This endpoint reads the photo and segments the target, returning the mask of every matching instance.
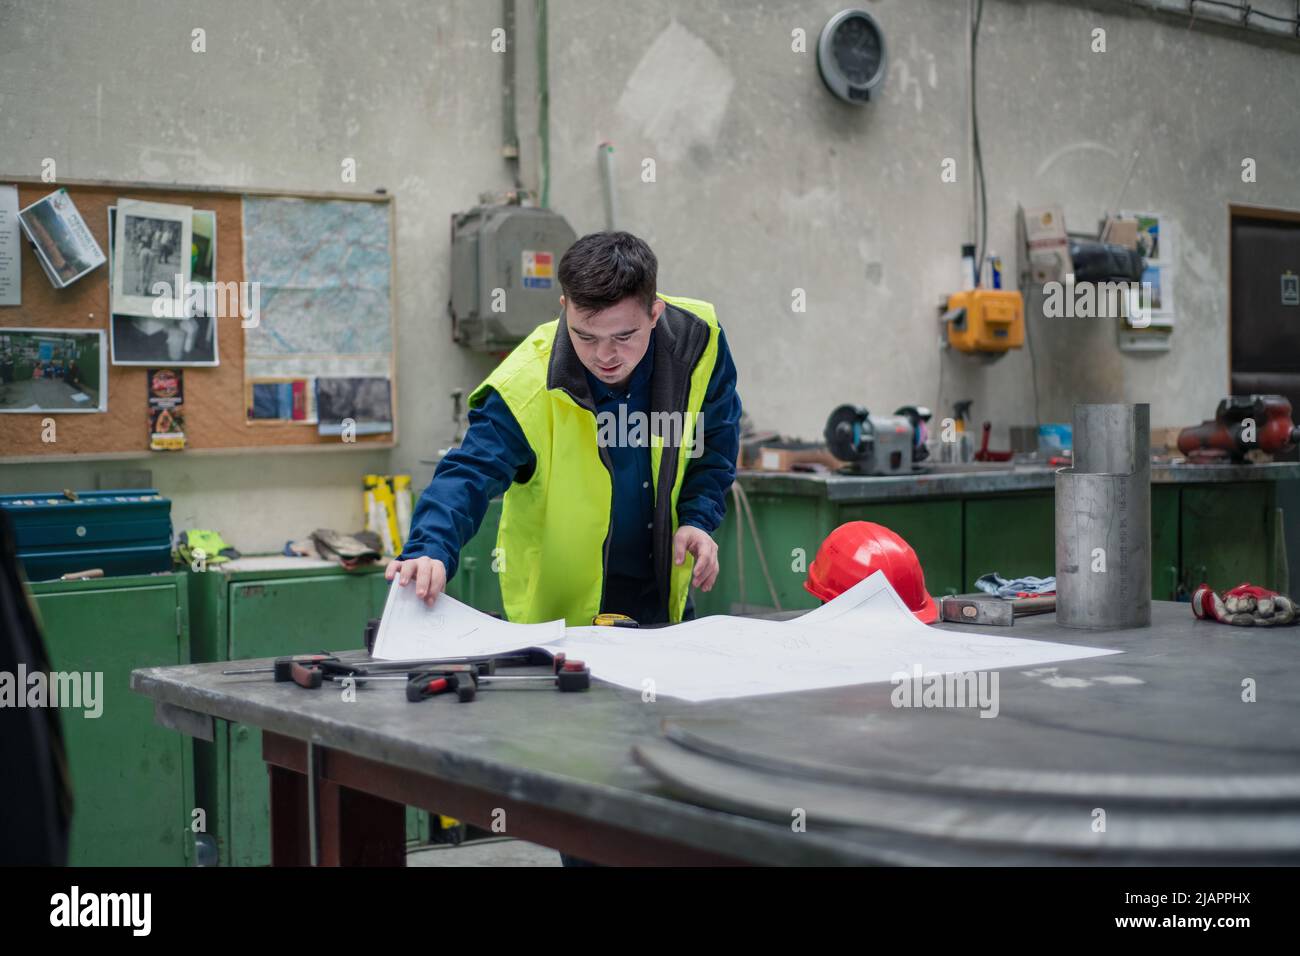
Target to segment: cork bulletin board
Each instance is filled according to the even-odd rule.
[[[367,261],[372,283],[367,307],[357,309],[356,329],[348,328],[352,317],[347,278],[340,280],[340,301],[331,306],[338,333],[365,341],[367,374],[387,378],[392,430],[371,434],[359,431],[350,442],[318,431],[317,425],[282,421],[249,421],[245,340],[266,342],[266,330],[246,333],[238,316],[216,318],[218,366],[183,368],[185,450],[150,452],[147,367],[107,364],[107,411],[100,413],[31,412],[0,415],[0,461],[56,461],[75,457],[132,458],[212,452],[346,450],[392,447],[397,439],[396,383],[393,356],[393,203],[387,195],[296,193],[110,183],[50,183],[0,176],[0,183],[17,184],[19,208],[24,208],[63,186],[106,256],[110,247],[108,208],[125,199],[184,205],[216,214],[215,282],[246,281],[246,202],[257,206],[256,222],[269,222],[266,210],[359,210],[368,234],[361,243],[375,253],[367,259],[353,255],[347,241],[332,237],[341,252],[339,274],[344,274],[357,261]],[[60,328],[104,331],[104,351],[110,348],[110,268],[108,262],[61,290],[52,286],[25,237],[22,241],[21,305],[0,307],[0,329]],[[295,241],[310,255],[313,237],[293,237],[280,252],[292,272]],[[43,440],[42,421],[54,418],[57,438],[52,444]],[[303,363],[328,363],[329,359],[306,356]],[[301,343],[294,343],[300,356],[306,353]],[[250,354],[252,368],[260,359]],[[259,239],[249,232],[250,245]]]

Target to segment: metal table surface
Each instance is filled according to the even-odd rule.
[[[486,825],[492,808],[506,808],[506,832],[601,862],[699,861],[803,864],[1005,862],[1024,858],[1007,840],[986,844],[943,811],[933,791],[913,805],[916,819],[932,810],[948,823],[928,828],[873,822],[871,797],[832,820],[810,812],[806,832],[795,832],[785,805],[791,792],[816,804],[819,775],[890,771],[939,784],[956,772],[960,786],[984,786],[1017,806],[1033,800],[1090,808],[1144,800],[1157,811],[1171,786],[1191,779],[1190,802],[1231,799],[1279,833],[1280,845],[1296,843],[1300,770],[1300,629],[1248,629],[1195,621],[1187,604],[1155,602],[1151,628],[1119,632],[1078,631],[1056,626],[1052,614],[1019,619],[1006,635],[1118,649],[1116,655],[999,673],[1000,716],[983,720],[975,710],[895,708],[890,684],[856,685],[819,691],[693,704],[667,698],[645,703],[638,692],[596,683],[588,693],[562,694],[546,689],[487,690],[467,705],[448,697],[407,704],[399,682],[358,690],[350,703],[334,687],[312,692],[265,677],[226,677],[221,663],[140,669],[132,673],[132,689],[155,700],[167,725],[201,734],[210,717],[250,723],[280,740],[304,741],[362,762],[349,784],[364,790],[387,769],[418,775],[415,785],[384,795]],[[709,789],[665,785],[655,755],[671,763],[676,750],[695,761],[696,779],[755,787],[754,799],[720,800]],[[1105,835],[1088,838],[1052,862],[1105,862]],[[663,740],[664,721],[679,735],[706,742],[713,761]],[[1243,679],[1256,682],[1257,703],[1242,702]],[[965,779],[974,767],[994,772],[994,782]],[[600,842],[617,836],[617,850],[604,855]],[[758,793],[766,780],[782,784],[770,794]],[[1008,825],[1003,813],[989,832]],[[953,633],[977,628],[944,624]]]

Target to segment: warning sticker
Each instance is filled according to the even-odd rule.
[[[553,254],[549,252],[529,250],[523,250],[522,255],[522,280],[525,288],[542,289],[549,289],[553,287]]]

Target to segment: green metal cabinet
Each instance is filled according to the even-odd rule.
[[[495,569],[494,552],[502,505],[501,499],[495,499],[490,504],[478,532],[463,548],[456,573],[446,588],[446,592],[456,599],[482,611],[504,616],[504,608],[501,595],[499,577]]]
[[[1190,591],[1204,581],[1218,591],[1246,582],[1277,588],[1286,588],[1285,549],[1280,543],[1283,527],[1277,504],[1277,489],[1274,483],[1231,485],[1197,485],[1182,488],[1181,528],[1181,564],[1184,584]]]
[[[1009,494],[963,500],[963,566],[962,593],[973,591],[975,580],[987,573],[996,572],[1007,578],[1030,576],[1045,577],[1055,575],[1055,503],[1053,493]]]
[[[221,565],[191,576],[191,609],[195,661],[228,661],[362,647],[365,622],[381,615],[388,588],[379,565],[352,572],[314,564],[303,569],[231,570]],[[196,775],[199,798],[205,806],[220,865],[257,866],[270,864],[269,786],[259,729],[235,722],[217,721],[214,742],[196,741]],[[408,839],[427,839],[428,814],[408,808]],[[327,685],[320,693],[338,692]],[[258,675],[247,679],[272,679]]]
[[[995,571],[1005,576],[1054,575],[1054,496],[1051,490],[871,501],[833,500],[806,487],[780,491],[750,491],[748,496],[763,551],[783,609],[809,608],[817,602],[801,588],[808,567],[825,537],[843,522],[869,520],[892,528],[913,546],[923,567],[928,590],[934,595],[971,592],[977,577]],[[1169,600],[1205,579],[1220,589],[1248,580],[1277,588],[1286,588],[1286,550],[1274,481],[1204,484],[1153,484],[1151,502],[1151,576],[1153,598]],[[758,550],[746,522],[743,527],[744,591],[739,584],[734,500],[729,498],[726,518],[714,536],[719,546],[720,574],[711,593],[695,593],[697,614],[733,613],[741,607],[771,608],[772,600],[758,562]]]
[[[888,527],[909,543],[916,553],[922,566],[928,591],[934,595],[961,593],[963,553],[961,548],[962,502],[955,500],[935,500],[930,502],[880,503],[856,503],[837,506],[835,519],[827,533],[839,524],[857,520],[870,521]],[[821,543],[820,538],[810,550],[810,561]]]
[[[98,718],[83,716],[84,710],[62,709],[60,715],[66,744],[74,800],[69,853],[71,864],[91,866],[183,866],[192,862],[194,846],[191,824],[195,802],[192,740],[155,723],[153,703],[128,689],[132,669],[190,663],[186,574],[163,574],[31,584],[53,670],[102,673],[102,710]]]
[[[818,498],[751,495],[749,501],[759,528],[765,558],[775,591],[784,609],[816,607],[819,601],[802,588],[808,565],[812,562],[821,539],[819,532],[829,519],[830,503]],[[746,523],[741,523],[743,534],[738,548],[736,516],[733,499],[729,498],[726,520],[714,535],[719,547],[719,577],[711,592],[693,591],[696,616],[735,613],[751,606],[756,609],[772,607],[772,601],[756,545]]]
[[[1170,485],[1153,485],[1151,491],[1151,577],[1152,597],[1156,600],[1176,600],[1178,596],[1181,561],[1179,552],[1181,496],[1179,487]]]
[[[922,502],[833,502],[817,496],[750,493],[748,498],[776,595],[783,610],[815,608],[820,602],[803,588],[808,568],[827,534],[842,523],[858,520],[872,521],[894,529],[916,550],[932,594],[957,593],[962,575],[961,501],[934,499]],[[737,527],[734,500],[729,498],[727,515],[714,537],[719,545],[720,571],[712,592],[693,592],[698,616],[771,608],[773,604],[770,590],[762,572],[757,545],[745,521],[740,548],[736,543]],[[743,593],[739,581],[742,571],[745,580]],[[735,558],[743,553],[743,567]]]

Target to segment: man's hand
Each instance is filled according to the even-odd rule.
[[[390,562],[385,571],[385,577],[389,582],[398,576],[400,586],[404,587],[415,581],[416,593],[428,606],[432,606],[438,595],[442,593],[447,583],[446,567],[441,560],[422,556],[417,558],[404,560],[396,559]]]
[[[688,525],[681,525],[674,536],[674,564],[681,565],[684,561],[686,553],[690,552],[695,559],[692,581],[692,585],[705,592],[710,591],[713,586],[719,571],[719,565],[717,557],[718,546],[711,536],[699,528]]]

